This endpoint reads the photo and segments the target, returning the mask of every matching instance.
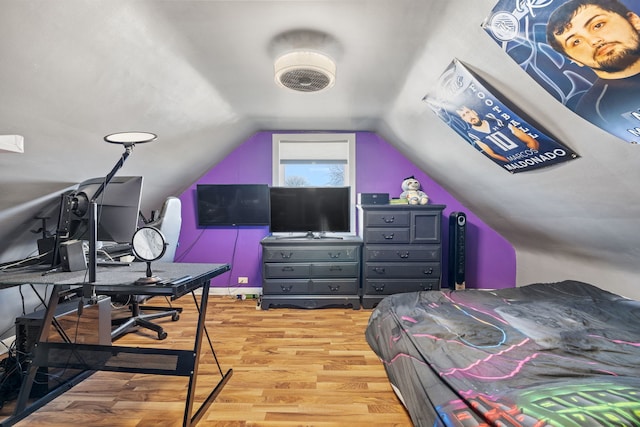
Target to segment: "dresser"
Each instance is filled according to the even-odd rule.
[[[360,265],[362,241],[359,237],[349,236],[342,239],[330,238],[283,238],[268,236],[261,241],[262,251],[262,271],[263,283],[261,307],[266,310],[273,306],[285,306],[303,308],[318,308],[334,306],[349,306],[356,310],[360,308]]]
[[[362,273],[362,304],[364,308],[374,308],[385,296],[397,293],[440,289],[442,266],[442,212],[445,205],[358,205],[358,218],[359,236],[363,238]]]

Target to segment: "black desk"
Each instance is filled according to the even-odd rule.
[[[222,378],[202,404],[194,411],[194,398],[203,336],[206,332],[205,324],[210,280],[230,269],[229,264],[206,264],[152,263],[153,274],[163,280],[155,285],[138,285],[133,282],[146,274],[146,263],[134,263],[130,266],[98,267],[95,283],[87,283],[88,275],[86,271],[60,272],[43,275],[41,271],[9,273],[0,273],[0,289],[27,284],[32,285],[52,285],[53,288],[45,314],[41,333],[34,351],[34,357],[19,394],[14,415],[0,422],[1,427],[10,426],[21,420],[66,390],[62,385],[28,406],[27,402],[38,368],[43,366],[79,369],[90,371],[113,371],[190,377],[183,421],[183,426],[195,425],[220,392],[232,374],[231,368],[224,374],[220,371]],[[70,287],[81,287],[85,296],[122,294],[139,295],[160,295],[169,297],[174,300],[190,292],[196,300],[195,290],[202,289],[198,310],[199,314],[193,349],[180,350],[68,343],[46,342],[61,290]]]

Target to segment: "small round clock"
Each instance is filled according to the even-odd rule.
[[[147,269],[145,278],[138,279],[138,283],[150,284],[158,282],[159,279],[152,277],[151,262],[160,259],[165,253],[167,245],[165,238],[161,231],[154,227],[146,226],[137,230],[134,234],[132,240],[132,249],[135,256],[141,260],[147,262]]]

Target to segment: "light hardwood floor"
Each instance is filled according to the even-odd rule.
[[[358,310],[335,308],[313,310],[278,308],[265,311],[257,310],[255,300],[238,300],[220,296],[210,296],[207,327],[223,373],[232,368],[234,374],[200,421],[197,427],[230,426],[353,426],[412,426],[410,418],[391,389],[382,365],[365,341],[364,333],[371,310]],[[59,426],[125,427],[164,426],[179,426],[182,422],[187,385],[187,378],[104,372],[97,372],[16,425],[20,427]],[[191,348],[197,313],[192,298],[188,295],[173,303],[185,308],[179,321],[160,320],[169,336],[165,341],[157,341],[155,333],[142,330],[128,334],[117,341],[117,345],[136,346],[155,346],[184,349]],[[198,404],[222,377],[207,343],[204,343],[197,393]],[[12,405],[6,405],[2,413],[6,414]],[[158,304],[163,300],[156,298],[151,302]]]

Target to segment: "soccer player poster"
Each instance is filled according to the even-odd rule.
[[[538,169],[576,158],[577,154],[541,131],[499,99],[498,95],[458,60],[453,60],[439,79],[435,88],[427,95],[423,99],[438,116],[477,150],[509,172],[515,173]]]
[[[538,83],[570,110],[599,127],[629,143],[640,144],[640,0],[500,0],[484,23],[483,28],[501,47],[512,58]]]

